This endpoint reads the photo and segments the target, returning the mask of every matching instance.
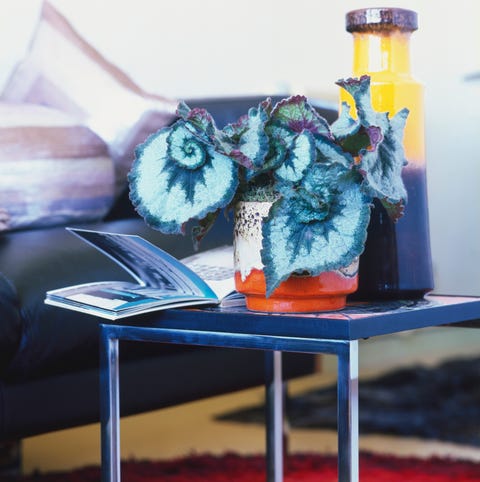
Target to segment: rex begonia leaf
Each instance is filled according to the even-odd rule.
[[[279,102],[274,108],[271,114],[271,121],[274,126],[280,126],[286,128],[294,133],[299,134],[304,130],[308,130],[314,135],[325,135],[330,136],[330,129],[328,123],[308,102],[305,96],[298,95],[290,97]]]
[[[332,135],[341,146],[343,150],[348,152],[356,157],[365,149],[375,149],[382,138],[381,129],[375,126],[366,127],[357,119],[352,117],[350,107],[347,102],[342,102],[342,105],[339,117],[331,126]]]
[[[181,118],[186,121],[191,109],[184,101],[180,101],[177,106],[176,113]]]
[[[307,160],[298,156],[300,144],[306,145],[306,138],[304,133],[308,132],[313,138],[324,137],[331,137],[329,126],[326,120],[309,104],[304,96],[292,96],[277,103],[271,113],[270,121],[266,129],[270,139],[270,151],[264,166],[269,169],[276,169],[281,178],[288,178],[292,173],[292,166],[296,165],[297,177],[300,173],[299,169],[303,164],[302,170],[308,165]],[[303,136],[297,141],[299,135]]]
[[[263,168],[263,171],[274,170],[280,167],[287,158],[289,150],[293,147],[296,138],[298,134],[282,126],[276,126],[269,124],[266,129],[269,137],[270,149],[265,161]]]
[[[387,211],[396,219],[403,214],[403,207],[406,202],[407,196],[406,190],[401,177],[401,172],[406,163],[403,145],[403,133],[409,109],[402,109],[390,118],[388,112],[377,112],[372,109],[370,91],[370,77],[363,76],[358,79],[350,79],[338,81],[337,84],[351,94],[354,100],[359,121],[366,131],[370,139],[370,146],[360,152],[359,170],[365,175],[364,185],[366,193],[370,196],[379,198],[387,207]]]
[[[349,266],[363,251],[370,215],[369,198],[365,196],[360,187],[360,179],[354,179],[358,174],[338,164],[324,164],[316,163],[307,172],[302,182],[302,188],[306,194],[282,198],[273,205],[262,227],[263,241],[262,256],[268,296],[285,280],[294,273],[308,273],[313,276],[324,272]]]
[[[340,140],[357,133],[361,126],[360,122],[351,115],[350,111],[350,107],[347,102],[342,102],[339,117],[330,125],[331,132],[335,139]]]
[[[298,182],[303,176],[304,172],[315,159],[316,152],[315,149],[315,142],[312,135],[309,131],[302,131],[294,140],[290,150],[286,154],[283,164],[275,171],[276,177],[284,181],[293,182]]]
[[[373,144],[376,145],[379,139],[378,128],[384,137],[390,128],[389,112],[378,112],[373,109],[371,101],[370,77],[365,75],[358,79],[352,78],[338,81],[337,84],[346,90],[353,98],[355,102],[355,107],[360,125],[367,129],[374,127],[378,130],[372,133],[374,139]]]
[[[202,166],[205,163],[207,154],[205,142],[201,139],[192,134],[185,123],[181,122],[176,122],[170,129],[167,139],[167,154],[171,160],[173,162],[187,169],[195,169]]]
[[[202,108],[194,108],[192,109],[183,101],[178,104],[177,110],[177,114],[185,121],[185,125],[192,130],[193,133],[200,136],[209,141],[215,136],[217,129],[213,118],[207,110]]]
[[[347,91],[353,98],[355,102],[355,110],[362,125],[375,125],[379,126],[377,118],[379,113],[372,109],[370,89],[371,80],[369,76],[364,75],[359,78],[340,79],[335,83]]]
[[[231,153],[236,150],[235,161],[248,169],[253,169],[253,162],[247,156],[242,154],[238,149],[241,137],[248,129],[248,115],[243,115],[234,123],[228,124],[220,131],[218,133],[214,140],[219,151],[231,157]]]
[[[379,198],[384,203],[397,205],[397,208],[392,207],[387,209],[394,219],[398,219],[401,215],[403,211],[402,206],[406,203],[407,197],[407,193],[401,175],[402,170],[406,162],[404,155],[403,144],[403,130],[408,113],[405,108],[399,112],[390,120],[387,128],[383,133],[383,139],[378,145],[376,149],[371,151],[367,150],[361,156],[360,168],[364,174],[365,178],[364,186],[368,195]]]
[[[202,219],[200,219],[197,225],[192,228],[192,238],[195,251],[199,248],[200,243],[212,227],[214,223],[218,217],[220,210],[209,213]]]
[[[375,126],[364,127],[360,125],[360,129],[356,133],[346,137],[339,141],[340,144],[343,150],[349,152],[353,157],[359,158],[366,150],[373,151],[377,148],[378,144],[383,140],[383,135],[381,129]]]
[[[240,118],[237,123],[227,125],[223,130],[221,134],[221,145],[226,154],[233,158],[240,164],[249,168],[258,169],[262,167],[266,156],[269,150],[269,140],[265,130],[265,126],[269,119],[268,112],[270,104],[268,98],[267,101],[263,102],[256,108],[250,108],[247,115]]]
[[[324,163],[339,163],[345,167],[349,169],[354,162],[354,160],[351,154],[343,151],[341,147],[326,137],[321,136],[316,139],[316,146],[318,150],[317,155],[317,161]]]
[[[173,126],[161,129],[136,148],[134,162],[128,177],[130,186],[130,197],[135,208],[150,226],[166,233],[181,233],[185,223],[191,219],[201,219],[230,203],[238,185],[237,167],[232,159],[214,150],[213,145],[191,132],[192,126],[180,119]]]

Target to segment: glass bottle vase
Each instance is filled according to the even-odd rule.
[[[391,117],[404,107],[410,110],[405,129],[404,148],[408,164],[403,170],[402,175],[408,194],[408,199],[404,216],[395,224],[389,217],[384,207],[378,202],[374,202],[365,250],[360,259],[358,289],[353,298],[363,300],[420,298],[433,289],[433,282],[430,245],[425,157],[423,85],[413,78],[410,67],[410,36],[417,28],[417,14],[410,10],[391,8],[367,8],[348,12],[346,18],[346,29],[353,34],[353,76],[358,77],[367,73],[371,78],[372,107],[378,112],[388,112]],[[348,93],[342,91],[341,100],[352,104]]]

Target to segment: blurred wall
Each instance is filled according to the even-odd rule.
[[[466,77],[480,70],[480,3],[476,0],[459,0],[447,4],[433,1],[372,1],[276,0],[176,0],[172,1],[156,0],[51,0],[102,53],[126,71],[145,89],[176,98],[219,96],[248,94],[299,93],[323,98],[336,102],[337,92],[334,80],[349,75],[351,60],[351,38],[344,28],[344,17],[347,10],[369,6],[394,6],[415,9],[419,14],[420,29],[412,36],[412,59],[415,76],[426,84],[426,110],[427,152],[431,232],[436,292],[480,295],[480,188],[480,155],[476,145],[480,136],[480,80],[466,81]],[[38,10],[39,0],[3,0],[8,13],[0,18],[0,36],[2,43],[0,58],[0,82],[4,81],[15,62],[26,49]]]

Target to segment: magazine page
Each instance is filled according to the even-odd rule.
[[[202,278],[212,289],[216,293],[218,298],[221,299],[235,290],[234,279],[233,252],[233,247],[228,245],[197,253],[189,257],[183,259],[180,261]]]
[[[140,285],[161,290],[184,295],[202,296],[208,298],[217,297],[208,284],[203,281],[201,277],[197,275],[174,257],[158,247],[137,235],[131,235],[67,228],[71,232],[111,258],[131,275]]]
[[[221,300],[220,306],[240,306],[245,304],[244,296],[235,291],[233,245],[226,245],[220,247],[197,253],[181,260],[181,261],[204,280],[216,294],[219,300]]]

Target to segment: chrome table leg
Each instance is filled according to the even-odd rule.
[[[267,470],[267,482],[283,482],[283,394],[282,371],[282,353],[279,351],[265,351],[266,369],[266,448]]]
[[[359,422],[358,417],[358,341],[349,341],[345,348],[338,353],[338,405],[337,409],[338,431],[338,478],[339,482],[359,482],[359,431],[358,426]]]
[[[119,343],[117,338],[113,338],[107,335],[102,330],[100,341],[101,345],[100,356],[100,402],[101,436],[102,482],[120,482],[120,443],[119,398],[119,367],[118,363],[119,349]]]

